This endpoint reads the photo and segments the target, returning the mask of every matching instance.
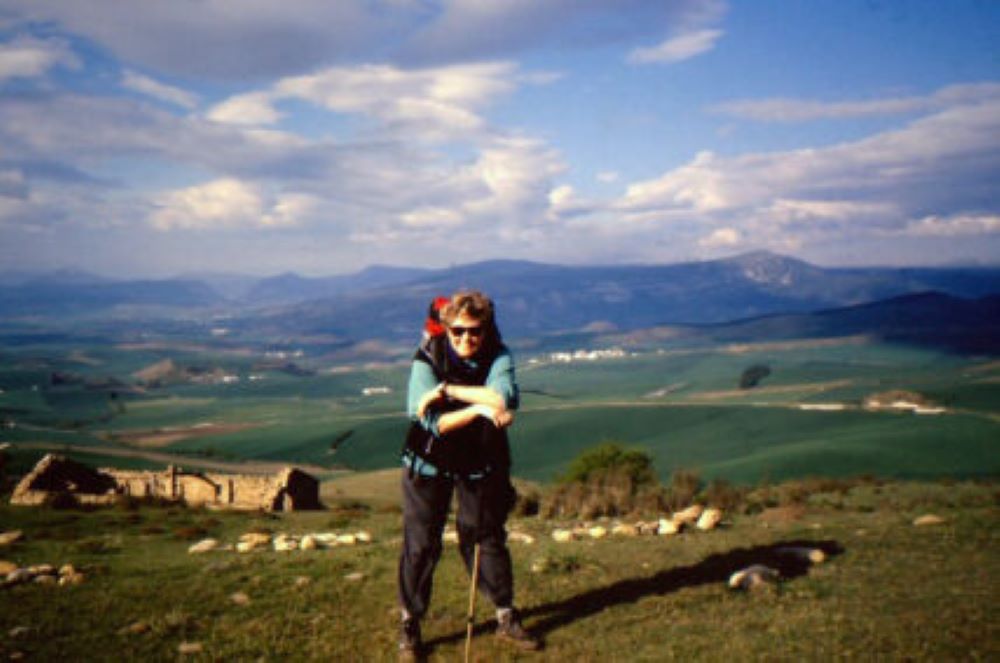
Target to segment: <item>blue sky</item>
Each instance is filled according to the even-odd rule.
[[[711,0],[288,0],[143,0],[0,0],[0,270],[84,269],[104,274],[158,276],[211,271],[325,274],[349,272],[373,263],[437,266],[503,257],[565,263],[656,263],[708,259],[764,248],[826,265],[1000,264],[1000,3],[891,1],[727,2]]]

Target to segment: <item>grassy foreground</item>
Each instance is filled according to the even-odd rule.
[[[1000,656],[997,484],[890,483],[857,486],[845,492],[812,495],[806,503],[727,517],[725,528],[668,537],[613,538],[556,543],[548,535],[558,523],[532,518],[514,520],[510,528],[536,535],[534,544],[512,543],[518,598],[527,625],[544,636],[547,647],[541,654],[522,655],[495,643],[490,632],[490,608],[481,599],[474,655],[480,661],[528,659],[597,661],[827,659],[999,660]],[[0,658],[36,660],[177,660],[181,643],[201,644],[190,660],[392,660],[395,656],[395,572],[400,518],[394,506],[340,502],[324,512],[273,515],[217,513],[166,507],[118,508],[86,512],[0,506],[0,530],[23,529],[24,539],[0,550],[0,559],[22,564],[73,564],[87,575],[85,583],[71,588],[25,584],[0,590]],[[468,584],[453,544],[448,544],[436,577],[434,604],[424,629],[434,648],[430,660],[461,660]],[[288,533],[370,530],[374,544],[318,551],[187,554],[189,544],[207,535],[233,544],[241,533],[256,529]],[[787,578],[774,590],[737,594],[725,586],[730,573],[751,563],[778,563],[773,547],[794,542],[822,548],[831,555],[824,564],[781,567]],[[913,518],[933,511],[945,523],[915,528]],[[531,572],[541,559],[547,570]]]

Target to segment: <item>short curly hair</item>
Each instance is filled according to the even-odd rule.
[[[464,314],[486,325],[492,324],[494,320],[494,305],[491,299],[480,291],[470,290],[455,293],[447,304],[440,310],[440,319],[446,325],[450,325],[458,318]]]

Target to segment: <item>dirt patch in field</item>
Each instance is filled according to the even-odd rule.
[[[170,427],[151,429],[105,432],[106,436],[126,445],[141,448],[161,448],[183,440],[234,433],[260,427],[262,424],[251,424],[219,423],[206,422],[184,427]]]
[[[724,390],[700,392],[689,396],[690,400],[715,400],[728,398],[783,394],[802,392],[813,394],[839,388],[849,387],[854,382],[850,380],[836,380],[827,382],[802,383],[745,389]]]

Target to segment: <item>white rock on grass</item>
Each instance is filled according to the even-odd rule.
[[[230,601],[236,605],[240,606],[244,606],[249,605],[250,599],[248,595],[244,592],[236,592],[230,595]]]
[[[589,536],[594,539],[601,539],[607,537],[607,529],[602,526],[596,526],[589,528],[588,533]]]
[[[611,534],[617,536],[624,536],[633,537],[638,536],[641,532],[640,528],[642,524],[635,525],[624,523],[617,523],[612,527]]]
[[[809,562],[813,564],[818,564],[823,563],[826,559],[826,555],[823,550],[816,548],[801,546],[786,546],[775,549],[778,554],[792,556]]]
[[[366,531],[359,531],[355,533],[356,542],[363,543],[372,543],[373,538],[370,532]]]
[[[189,642],[185,641],[180,643],[178,646],[178,654],[183,655],[193,655],[203,653],[203,645],[199,642]]]
[[[241,535],[239,540],[240,542],[249,544],[253,547],[261,547],[270,544],[272,539],[270,534],[258,532],[252,532]]]
[[[708,508],[703,511],[697,521],[696,526],[699,530],[706,531],[714,529],[722,520],[722,514],[721,510],[714,508]]]
[[[657,532],[660,536],[668,536],[677,534],[681,528],[681,524],[675,520],[663,518],[659,520]]]
[[[747,590],[751,590],[766,586],[777,582],[780,578],[780,573],[776,570],[764,565],[756,564],[737,571],[730,576],[728,584],[731,589]]]
[[[305,576],[298,576],[295,578],[294,585],[295,587],[300,589],[309,586],[312,582],[312,578]]]
[[[85,580],[85,575],[82,573],[76,572],[70,575],[65,575],[60,577],[58,583],[61,586],[81,585]]]
[[[571,541],[575,538],[574,534],[571,530],[561,529],[557,529],[552,532],[551,536],[555,542],[567,542]]]
[[[11,530],[0,533],[0,547],[9,545],[23,538],[23,534],[22,530]]]
[[[75,575],[77,572],[75,568],[72,564],[64,564],[59,570],[59,575],[64,576]]]
[[[44,585],[54,585],[58,583],[58,579],[55,575],[43,574],[34,577],[33,582],[37,584]]]
[[[55,575],[56,571],[54,567],[50,564],[40,564],[36,565],[33,565],[28,568],[31,573],[36,576],[43,575]]]
[[[934,514],[926,514],[916,518],[913,522],[913,526],[926,526],[939,525],[945,523],[945,519]]]
[[[0,576],[5,577],[10,573],[18,569],[18,565],[8,561],[4,560],[0,560]]]
[[[342,534],[337,536],[337,541],[338,545],[356,545],[357,541],[356,535],[352,534]]]
[[[319,547],[319,543],[315,537],[311,535],[304,535],[299,544],[300,550],[315,550]]]
[[[534,537],[526,533],[518,531],[513,531],[508,534],[508,539],[511,541],[525,544],[529,545],[533,544],[535,540]]]
[[[219,545],[219,541],[212,538],[208,538],[191,545],[188,549],[188,554],[203,554],[215,550]]]
[[[6,584],[17,584],[29,581],[33,578],[33,574],[26,568],[18,568],[6,575]]]
[[[703,506],[698,504],[694,504],[680,511],[673,513],[672,520],[678,523],[689,525],[696,523],[704,510]]]
[[[361,572],[355,572],[344,575],[344,579],[351,582],[358,582],[364,579],[365,575]]]
[[[294,539],[288,538],[276,538],[273,543],[274,550],[278,552],[288,552],[296,550],[299,548],[299,542]]]

